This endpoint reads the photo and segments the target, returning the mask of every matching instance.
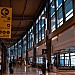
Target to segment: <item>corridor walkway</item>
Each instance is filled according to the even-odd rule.
[[[1,74],[4,75],[42,75],[42,73],[40,69],[36,68],[32,68],[28,66],[29,67],[24,66],[22,67],[15,67],[14,69],[14,73],[12,74],[9,73],[9,69],[8,68],[6,74]],[[62,72],[58,72],[54,73],[52,72],[50,73],[46,72],[46,75],[75,75],[75,71],[60,71]]]

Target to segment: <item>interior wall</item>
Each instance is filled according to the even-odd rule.
[[[53,51],[52,49],[53,52],[59,50],[67,48],[73,46],[75,46],[75,26],[72,26],[72,27],[62,33],[58,35],[56,39],[52,40],[52,47]]]
[[[42,49],[46,49],[46,44],[45,43],[37,47],[36,48],[36,56],[41,55],[42,55]]]
[[[28,51],[28,57],[32,57],[33,55],[33,50],[29,50],[31,51]]]

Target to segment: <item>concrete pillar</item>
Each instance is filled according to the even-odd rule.
[[[18,60],[18,40],[17,42],[17,62]]]
[[[33,63],[34,61],[36,65],[36,46],[35,48],[36,40],[36,26],[35,25],[36,23],[34,21],[33,30]]]
[[[28,33],[26,33],[26,65],[28,62]]]
[[[1,43],[2,47],[2,72],[4,73],[6,70],[6,55],[7,51],[5,45],[4,47],[4,43]]]
[[[48,39],[48,36],[51,31],[50,18],[49,19],[50,7],[49,6],[50,0],[46,0],[46,9],[47,9],[46,11],[47,23],[46,37],[46,43],[47,55],[48,65],[49,63],[48,67],[48,69],[50,65],[51,67],[51,39]]]
[[[21,64],[22,64],[23,52],[23,38],[21,41]]]
[[[1,59],[0,65],[1,69],[0,67],[0,74],[2,75],[2,49],[0,47],[0,59],[1,57],[0,61]],[[1,40],[0,39],[0,41],[1,41]],[[1,43],[0,42],[0,44],[1,44]]]
[[[34,47],[33,50],[33,64],[36,64],[36,47]]]

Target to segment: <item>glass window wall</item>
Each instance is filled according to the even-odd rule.
[[[33,40],[34,42],[33,37],[33,25],[28,32],[28,48],[32,48],[33,46]]]
[[[60,53],[60,65],[63,66],[68,66],[66,67],[70,66],[68,67],[75,66],[75,47],[69,47],[71,48],[67,48],[64,50],[68,51],[63,53],[63,51],[61,55]]]
[[[26,34],[23,38],[23,51],[27,50],[26,49]]]
[[[45,37],[45,31],[46,19],[46,13],[45,15],[46,11],[46,8],[44,8],[44,9],[41,13],[39,17],[36,21],[36,43],[38,43],[44,39]]]
[[[50,22],[51,28],[51,32],[55,31],[57,27],[58,29],[63,23],[63,17],[65,21],[69,20],[73,15],[73,0],[50,0],[50,20],[51,24]],[[64,14],[64,15],[63,16],[63,14]]]
[[[38,64],[42,64],[43,62],[43,57],[37,57],[36,60],[37,65]]]
[[[72,17],[73,15],[73,4],[72,0],[66,0],[64,1],[65,3],[65,10],[64,8],[65,12],[65,15],[66,21]]]

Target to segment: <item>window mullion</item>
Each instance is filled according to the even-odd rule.
[[[56,17],[55,22],[55,27],[57,30],[57,12],[56,7],[57,9],[56,4],[56,0],[54,0],[55,10],[55,19]]]
[[[62,0],[62,6],[63,18],[63,23],[64,23],[66,19],[65,18],[65,4],[64,0]]]
[[[37,32],[37,38],[38,36],[37,40],[38,39],[37,43],[39,43],[39,24],[37,24],[38,29],[37,27],[38,31]],[[39,21],[38,20],[38,22],[39,22]]]

